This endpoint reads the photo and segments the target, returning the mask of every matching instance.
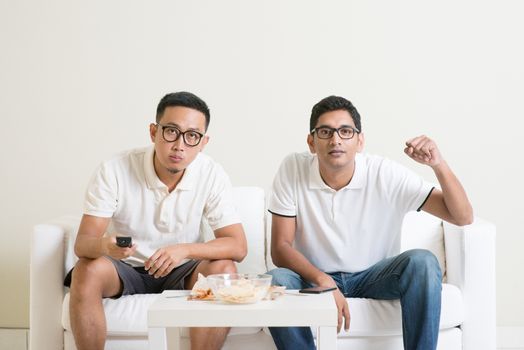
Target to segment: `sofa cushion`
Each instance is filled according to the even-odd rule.
[[[381,337],[402,336],[402,330],[401,309],[399,300],[378,300],[362,298],[348,298],[351,320],[350,329],[347,333],[343,328],[338,335],[339,338],[353,338],[374,336],[375,337]],[[442,295],[441,316],[439,328],[441,331],[454,328],[462,324],[464,320],[464,308],[462,294],[459,288],[450,284],[442,284]],[[311,328],[315,337],[316,337],[316,328]],[[269,334],[268,328],[264,328],[264,331]]]
[[[351,320],[350,328],[349,332],[341,331],[338,337],[381,336],[402,335],[401,309],[399,300],[378,300],[359,298],[349,298],[349,305]],[[440,329],[446,329],[458,326],[464,321],[464,309],[462,295],[460,290],[456,286],[448,284],[443,284]]]
[[[358,298],[348,298],[351,315],[351,327],[349,333],[342,331],[338,337],[357,336],[385,336],[402,334],[401,317],[401,310],[399,301],[377,300]],[[141,295],[125,296],[118,299],[104,299],[103,303],[107,322],[108,336],[143,336],[147,334],[147,310],[158,294],[139,294]],[[443,283],[442,298],[442,305],[440,329],[452,328],[461,324],[464,320],[462,296],[460,290],[455,286]],[[63,300],[62,315],[62,324],[65,330],[71,331],[69,315],[69,292]],[[232,329],[231,334],[254,334],[260,331],[261,327],[239,327]]]
[[[138,294],[125,296],[116,299],[104,298],[103,303],[106,318],[107,330],[108,336],[146,336],[148,332],[147,321],[147,311],[149,307],[160,294]],[[69,303],[70,295],[68,292],[63,300],[62,311],[62,325],[65,330],[71,331],[71,327],[69,313]],[[255,334],[261,330],[261,327],[241,327],[239,328],[232,328],[230,335],[245,334]],[[187,329],[182,330],[182,336],[187,336]]]

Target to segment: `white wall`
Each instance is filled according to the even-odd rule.
[[[153,119],[157,101],[167,92],[189,89],[206,100],[212,109],[211,140],[206,151],[224,165],[235,185],[255,185],[268,188],[280,161],[288,152],[304,150],[311,105],[331,93],[351,98],[361,113],[369,152],[386,155],[433,179],[431,172],[410,161],[402,153],[404,140],[424,132],[434,138],[468,191],[477,215],[496,223],[498,230],[497,246],[498,326],[524,326],[524,281],[520,269],[524,266],[522,208],[524,168],[523,159],[522,99],[524,91],[524,51],[522,43],[524,2],[516,1],[442,1],[438,2],[402,1],[197,1],[59,1],[1,0],[0,5],[0,154],[2,161],[0,200],[0,327],[28,327],[28,238],[32,225],[63,214],[80,214],[84,188],[92,171],[100,161],[121,150],[148,143],[147,126]]]

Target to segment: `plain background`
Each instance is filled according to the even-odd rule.
[[[523,327],[524,268],[522,210],[524,166],[523,157],[522,101],[524,90],[523,2],[519,1],[275,1],[58,1],[0,0],[0,157],[2,161],[0,199],[0,328],[28,328],[29,236],[33,225],[66,214],[81,215],[84,188],[95,167],[103,160],[125,149],[149,144],[148,124],[153,121],[156,104],[165,93],[188,89],[203,98],[211,108],[210,142],[205,151],[224,166],[234,185],[253,185],[268,189],[282,158],[291,151],[304,151],[311,106],[326,95],[337,94],[351,99],[361,112],[367,152],[387,156],[415,170],[429,180],[434,180],[433,173],[402,154],[405,140],[423,133],[433,137],[468,192],[476,215],[497,224],[497,325]]]

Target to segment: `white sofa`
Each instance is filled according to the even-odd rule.
[[[421,212],[408,214],[404,221],[402,250],[418,247],[429,249],[435,253],[444,269],[441,320],[438,349],[443,350],[472,350],[495,349],[495,226],[477,218],[472,225],[461,227],[454,226]],[[75,349],[68,314],[68,289],[62,286],[63,276],[74,265],[73,245],[80,217],[63,217],[48,223],[35,226],[31,239],[30,288],[30,350],[40,350]],[[339,333],[338,349],[381,350],[402,349],[400,306],[398,301],[384,301],[350,298],[351,328],[348,333]],[[147,308],[157,295],[147,294],[104,300],[108,331],[106,349],[148,349],[147,336]],[[238,266],[239,271],[261,273],[273,267],[268,250],[270,237],[264,190],[252,187],[236,187],[234,191],[235,200],[242,218],[248,241],[249,256]],[[223,349],[276,349],[267,331],[261,328],[233,328]],[[213,233],[203,225],[203,233],[207,238]],[[182,343],[188,346],[187,333]]]

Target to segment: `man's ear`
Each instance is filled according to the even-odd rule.
[[[316,152],[314,144],[314,139],[312,134],[308,134],[307,138],[307,142],[309,149],[312,154],[315,154]]]
[[[154,143],[155,141],[156,133],[158,129],[158,128],[157,124],[153,123],[151,123],[149,127],[150,127],[150,137],[152,142]]]
[[[204,135],[200,143],[200,152],[203,151],[203,150],[209,141],[209,137],[210,138],[207,134],[205,135]]]
[[[364,148],[365,140],[363,132],[362,132],[358,134],[358,138],[357,142],[358,142],[357,148],[357,152],[362,152],[363,148]]]

